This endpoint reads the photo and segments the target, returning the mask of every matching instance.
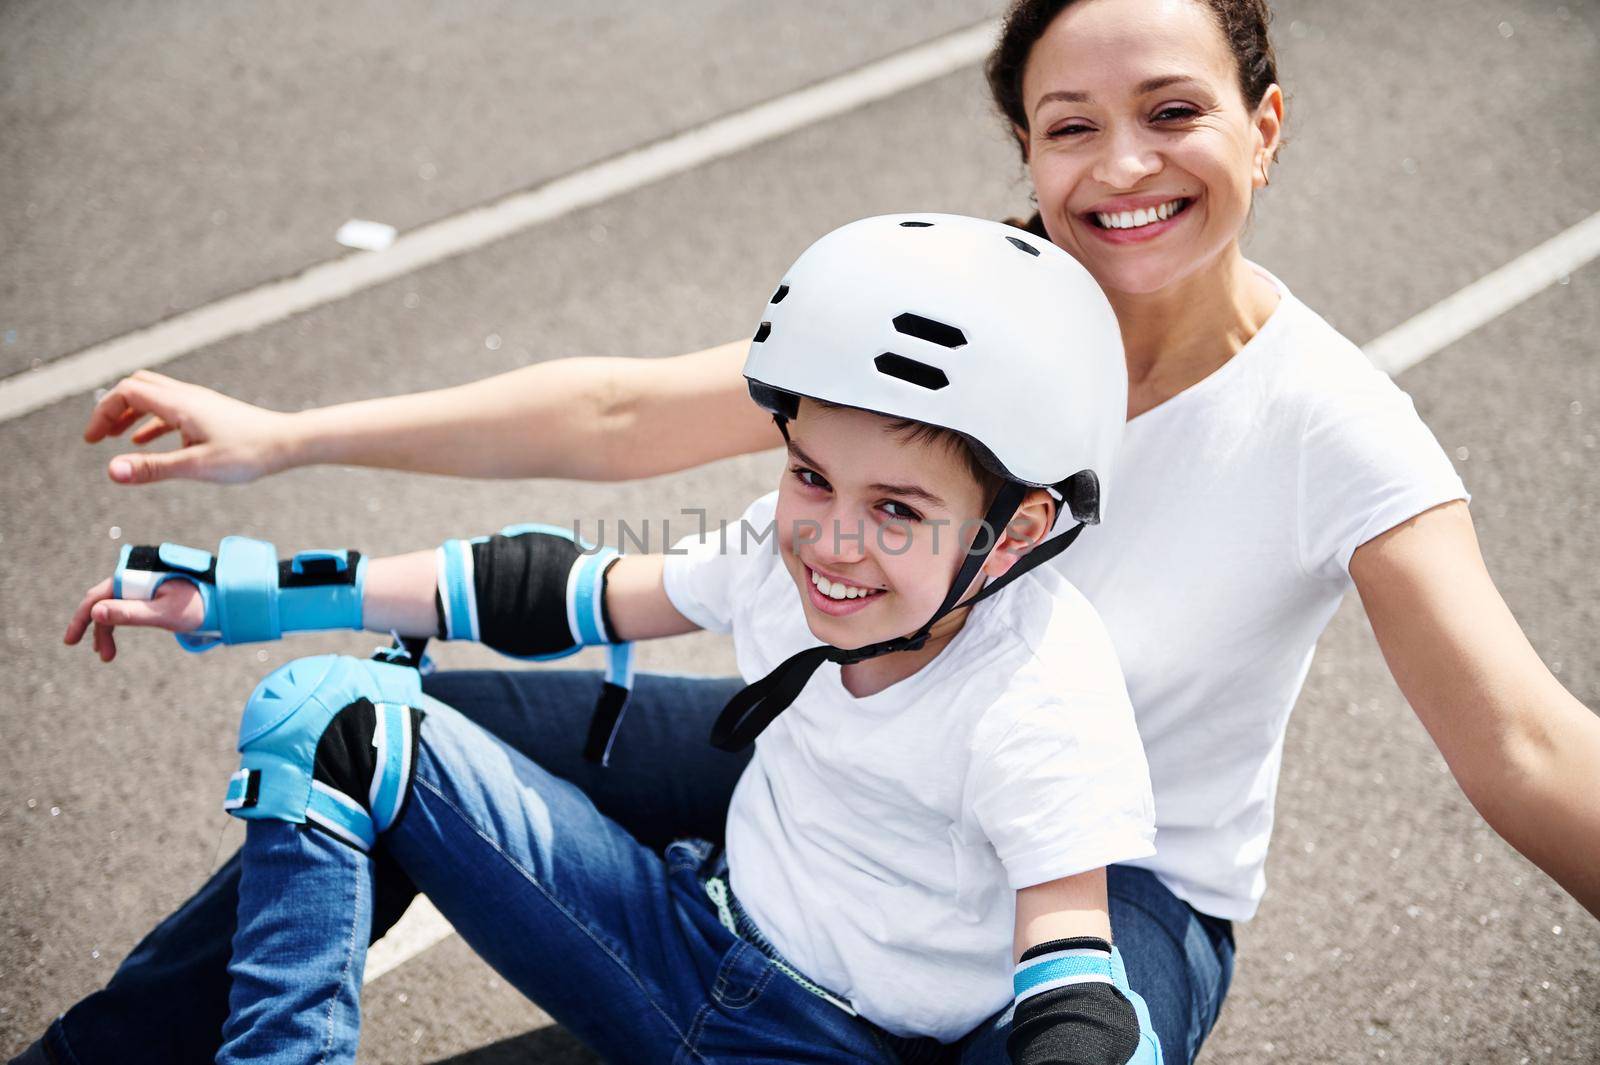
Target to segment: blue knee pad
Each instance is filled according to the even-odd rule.
[[[223,809],[244,819],[273,819],[315,826],[363,852],[400,816],[409,795],[423,710],[420,674],[408,666],[336,655],[299,658],[272,672],[256,688],[246,703],[239,732],[240,770],[231,778]]]

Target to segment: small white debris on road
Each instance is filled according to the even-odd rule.
[[[359,219],[351,219],[343,224],[335,234],[336,241],[342,245],[353,248],[370,251],[382,251],[392,245],[397,235],[395,227],[384,223]]]

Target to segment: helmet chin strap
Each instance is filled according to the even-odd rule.
[[[955,579],[941,606],[915,633],[847,650],[823,644],[797,652],[761,679],[745,687],[728,702],[712,729],[711,744],[726,751],[743,750],[794,700],[824,660],[847,665],[894,652],[919,650],[924,647],[933,625],[954,610],[971,605],[995,593],[1016,578],[1059,554],[1081,534],[1083,523],[1029,552],[998,579],[964,602],[956,602],[972,581],[1020,506],[1028,487],[1008,480],[992,503]]]

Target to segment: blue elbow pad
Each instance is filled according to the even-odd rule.
[[[606,571],[621,556],[611,548],[599,548],[578,539],[572,531],[551,525],[526,524],[507,527],[496,535],[446,541],[437,551],[437,609],[440,631],[446,639],[478,641],[516,659],[543,661],[569,656],[585,646],[610,645],[604,681],[585,745],[585,757],[607,765],[633,680],[633,644],[615,641],[604,598]]]
[[[166,580],[185,579],[199,590],[206,613],[197,631],[176,634],[178,644],[197,653],[218,645],[276,640],[287,632],[362,628],[362,598],[366,561],[359,552],[342,550],[310,550],[279,561],[272,543],[233,535],[223,539],[216,556],[204,550],[171,543],[123,547],[113,579],[114,598],[149,600]]]

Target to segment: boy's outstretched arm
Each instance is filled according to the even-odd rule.
[[[116,655],[114,631],[118,626],[151,627],[177,633],[193,633],[203,626],[207,610],[199,588],[190,580],[164,580],[149,599],[118,597],[115,578],[107,578],[87,590],[69,622],[63,642],[76,645],[93,626],[93,647],[103,661],[111,661]],[[361,628],[378,633],[436,637],[442,635],[438,621],[439,551],[433,549],[366,560],[360,610]],[[618,557],[607,569],[604,596],[614,628],[613,642],[680,634],[698,627],[673,609],[662,586],[663,555]],[[522,628],[532,618],[506,618],[505,628]],[[562,598],[552,586],[550,608],[563,611]],[[565,583],[564,571],[550,583]],[[523,574],[525,582],[538,575]]]
[[[1021,1065],[1160,1065],[1161,1053],[1142,1001],[1128,986],[1125,971],[1111,947],[1105,869],[1101,868],[1018,890],[1016,904],[1014,993],[1016,1001],[1007,1048],[1012,1062]]]
[[[153,592],[136,595],[127,589],[118,589],[118,578],[123,576],[121,564],[117,573],[88,588],[74,612],[64,636],[64,643],[74,646],[93,626],[93,647],[104,662],[112,661],[116,654],[114,630],[122,626],[155,628],[183,635],[201,630],[207,619],[207,601],[195,579],[162,580]],[[438,636],[435,606],[435,552],[430,550],[365,560],[359,610],[362,629],[386,634],[396,632],[403,636]]]

